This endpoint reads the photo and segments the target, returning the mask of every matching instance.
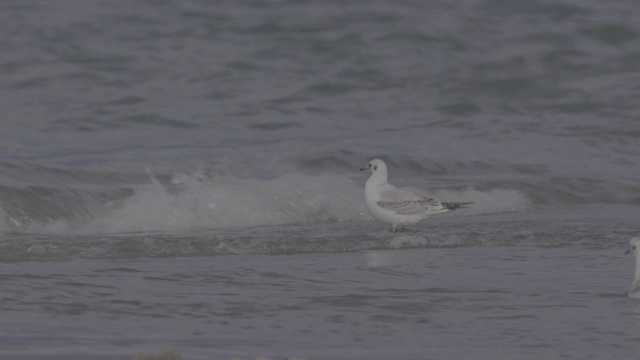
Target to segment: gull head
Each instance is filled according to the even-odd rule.
[[[636,237],[630,240],[630,246],[628,250],[624,253],[627,254],[633,251],[633,253],[637,260],[638,258],[638,251],[640,251],[640,237]]]
[[[370,161],[369,161],[368,165],[362,168],[360,168],[360,171],[369,171],[373,173],[373,174],[378,173],[382,173],[386,174],[387,170],[386,165],[383,160],[379,159],[374,159]]]
[[[387,183],[387,169],[386,165],[383,160],[378,159],[374,159],[369,161],[368,165],[360,169],[360,171],[370,171],[371,175],[367,183],[372,185],[375,184],[379,185]]]

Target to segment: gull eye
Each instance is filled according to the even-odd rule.
[[[635,250],[636,248],[636,246],[632,246],[632,249]]]

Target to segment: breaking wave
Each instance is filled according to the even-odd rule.
[[[314,176],[299,174],[288,174],[272,179],[243,179],[230,176],[207,176],[200,174],[179,173],[168,176],[149,175],[147,181],[134,185],[104,187],[83,185],[72,188],[39,186],[15,187],[0,187],[0,231],[16,233],[78,235],[159,232],[182,232],[218,229],[229,229],[371,220],[363,200],[363,185],[345,176]],[[458,191],[442,191],[432,194],[441,199],[451,201],[474,201],[476,205],[459,212],[458,216],[508,212],[526,209],[529,205],[527,197],[516,190],[498,189],[483,191],[468,188]]]

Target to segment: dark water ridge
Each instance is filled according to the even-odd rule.
[[[239,229],[172,233],[128,233],[109,235],[51,235],[13,234],[0,245],[0,262],[7,263],[30,261],[66,261],[79,258],[90,259],[126,259],[258,254],[265,255],[333,253],[373,250],[488,247],[529,247],[542,248],[573,247],[601,249],[619,248],[621,257],[626,248],[628,239],[638,234],[636,220],[640,212],[636,206],[596,206],[578,214],[565,211],[542,211],[525,214],[515,214],[467,216],[461,213],[456,216],[432,218],[395,234],[391,233],[386,225],[370,221],[357,221],[308,225],[265,226]]]

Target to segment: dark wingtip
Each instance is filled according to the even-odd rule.
[[[476,203],[474,202],[458,202],[452,203],[442,202],[441,204],[446,208],[452,210],[454,210],[462,208],[467,208],[467,205],[470,205]]]

